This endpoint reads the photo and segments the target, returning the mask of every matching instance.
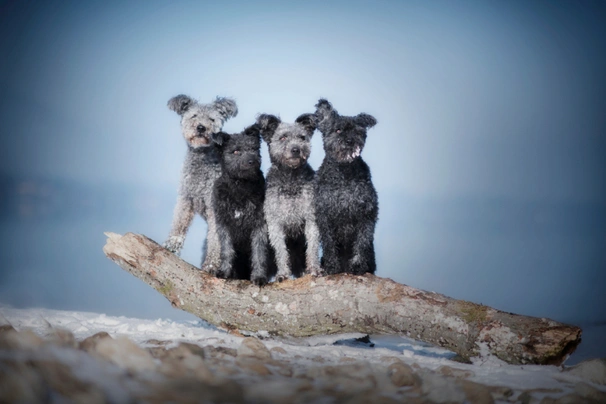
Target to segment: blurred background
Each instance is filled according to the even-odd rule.
[[[102,253],[106,231],[143,233],[161,243],[168,235],[186,146],[179,129],[179,117],[165,106],[169,98],[182,92],[208,103],[218,95],[236,98],[240,114],[225,124],[226,132],[236,132],[253,122],[257,113],[272,113],[291,123],[300,113],[312,112],[319,97],[326,97],[342,115],[371,114],[380,122],[370,131],[363,157],[370,166],[380,202],[380,216],[376,231],[377,275],[416,287],[522,314],[549,318],[583,326],[585,339],[574,358],[606,356],[602,338],[606,335],[606,9],[602,1],[567,1],[308,1],[304,2],[102,1],[0,1],[0,134],[0,304],[18,307],[41,307],[150,318],[186,319],[192,317],[173,308],[162,296],[109,261]],[[206,225],[197,217],[189,231],[182,257],[198,267]],[[320,135],[315,133],[310,164],[317,169],[324,157]]]

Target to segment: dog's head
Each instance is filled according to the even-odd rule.
[[[325,153],[330,158],[342,163],[350,163],[359,157],[364,147],[367,135],[367,129],[373,127],[377,122],[375,118],[365,113],[361,113],[356,116],[341,116],[326,99],[320,99],[317,104],[315,116],[318,121],[318,128],[322,134]]]
[[[237,105],[233,99],[217,97],[214,102],[207,104],[203,104],[185,95],[179,95],[172,98],[168,101],[168,107],[181,116],[181,121],[182,133],[188,144],[194,148],[207,147],[211,145],[213,140],[213,136],[221,131],[224,123],[230,118],[235,117],[238,112]]]
[[[292,124],[283,122],[277,117],[273,115],[263,114],[258,116],[257,123],[261,130],[261,135],[269,147],[269,153],[272,164],[293,168],[297,168],[306,163],[310,155],[311,149],[311,139],[317,126],[317,120],[314,114],[302,114]]]
[[[261,159],[260,148],[261,142],[259,125],[255,124],[248,127],[240,133],[229,135],[223,132],[216,134],[213,139],[221,155],[222,171],[233,178],[252,178],[260,174]]]

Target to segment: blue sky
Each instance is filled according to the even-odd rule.
[[[583,2],[401,2],[223,2],[109,2],[9,3],[4,13],[2,44],[8,56],[2,63],[3,110],[12,112],[3,120],[30,133],[5,150],[2,170],[98,180],[116,180],[172,184],[183,153],[183,144],[179,144],[178,117],[165,107],[169,97],[183,92],[207,102],[218,94],[237,98],[241,113],[225,127],[234,132],[249,124],[259,112],[272,112],[290,120],[312,109],[319,96],[327,97],[342,113],[353,114],[363,111],[373,114],[381,123],[371,133],[365,157],[371,163],[378,186],[425,196],[488,195],[521,198],[599,199],[605,194],[604,167],[600,164],[603,149],[605,46],[597,3]],[[323,157],[319,140],[311,161],[316,168]],[[34,153],[37,163],[22,160],[21,155]]]
[[[235,97],[240,113],[224,127],[230,133],[249,125],[258,113],[274,113],[289,121],[312,110],[319,97],[327,97],[343,115],[368,112],[380,122],[370,131],[363,157],[370,166],[380,199],[380,221],[377,229],[379,274],[411,285],[541,316],[572,306],[567,318],[588,310],[593,318],[606,318],[604,290],[606,266],[606,166],[606,45],[605,8],[600,1],[408,1],[204,2],[200,1],[62,2],[0,2],[0,117],[3,123],[0,174],[17,177],[63,178],[94,184],[117,183],[151,187],[172,199],[185,150],[177,115],[165,106],[169,98],[183,92],[208,103],[217,95]],[[323,157],[320,135],[316,133],[310,163],[317,169]],[[157,218],[158,240],[169,230],[171,210]],[[192,246],[183,254],[197,265],[199,248]]]

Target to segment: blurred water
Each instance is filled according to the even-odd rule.
[[[602,323],[583,323],[578,324],[583,330],[581,343],[571,357],[566,361],[565,365],[569,366],[577,364],[582,361],[595,358],[606,358],[606,324]]]
[[[0,302],[18,307],[40,307],[58,309],[87,311],[152,319],[161,317],[177,319],[192,319],[190,315],[172,308],[169,302],[154,290],[108,260],[102,251],[105,240],[104,231],[113,230],[111,225],[106,221],[92,219],[62,223],[15,223],[3,226],[0,233],[5,247],[2,251],[0,257],[4,267],[0,273]]]
[[[50,181],[34,182],[33,189],[51,189],[44,194],[51,197],[41,197],[39,192],[23,192],[22,181],[3,188],[0,240],[2,245],[0,252],[0,302],[17,307],[36,307],[95,312],[152,319],[162,317],[177,319],[194,319],[191,315],[173,308],[163,296],[107,259],[102,251],[106,238],[103,232],[110,231],[123,234],[130,231],[143,233],[161,242],[169,230],[172,208],[168,201],[172,196],[140,190],[130,190],[122,186],[103,187],[92,191],[85,187],[69,184],[82,192],[71,191],[63,184]],[[193,229],[190,243],[201,242],[202,236]],[[157,212],[165,212],[161,217],[157,217]],[[195,227],[199,230],[200,222]]]
[[[420,199],[397,193],[380,192],[380,220],[377,229],[376,248],[381,275],[412,286],[487,305],[506,311],[574,323],[600,322],[606,320],[606,294],[602,292],[606,286],[606,204],[586,203],[520,201],[474,198],[456,200]]]

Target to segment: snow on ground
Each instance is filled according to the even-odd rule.
[[[17,329],[28,328],[40,335],[45,335],[49,330],[50,326],[66,329],[73,333],[76,338],[80,340],[99,332],[104,331],[113,336],[125,336],[140,344],[150,340],[197,341],[219,337],[224,338],[227,334],[213,327],[202,321],[176,321],[159,319],[153,320],[108,316],[102,314],[44,309],[19,309],[0,307],[0,323],[3,318]]]
[[[263,338],[263,343],[271,352],[280,352],[281,358],[300,366],[341,364],[346,361],[362,361],[375,365],[385,365],[386,357],[394,357],[422,372],[439,372],[445,365],[449,372],[460,372],[467,380],[489,386],[501,386],[517,391],[557,391],[559,395],[572,393],[581,379],[574,374],[562,371],[562,367],[530,365],[510,365],[490,356],[475,358],[472,364],[464,364],[452,361],[453,353],[415,340],[393,336],[370,336],[371,343],[359,341],[363,334],[345,334],[295,339],[283,339]],[[168,341],[166,347],[175,347],[183,341],[201,346],[219,346],[236,350],[241,348],[243,337],[229,334],[202,321],[175,321],[162,319],[150,320],[109,316],[102,314],[44,309],[17,309],[0,306],[0,324],[11,324],[17,331],[30,330],[42,337],[52,334],[53,330],[62,329],[70,331],[79,342],[103,330],[115,338],[126,337],[145,348],[156,345],[161,341]],[[604,385],[593,385],[600,391],[606,391]]]
[[[509,365],[493,357],[475,359],[473,366],[450,361],[454,354],[447,350],[404,337],[378,336],[372,338],[373,347],[354,341],[365,334],[340,334],[297,339],[275,339],[263,340],[268,348],[279,346],[296,355],[307,357],[321,356],[327,359],[337,359],[344,356],[372,361],[384,356],[401,355],[405,362],[416,363],[422,367],[433,370],[443,365],[474,371],[475,376],[472,380],[486,384],[500,385],[524,389],[557,387],[562,383],[553,377],[561,372],[557,366],[523,365],[525,366]],[[70,330],[78,341],[104,330],[112,336],[124,336],[143,346],[150,345],[149,341],[157,341],[188,342],[202,344],[209,344],[221,340],[222,345],[237,349],[241,342],[242,338],[220,330],[202,321],[174,321],[161,319],[153,320],[107,316],[103,314],[43,309],[24,309],[0,308],[0,315],[17,329],[27,328],[42,336],[47,334],[51,326]]]

